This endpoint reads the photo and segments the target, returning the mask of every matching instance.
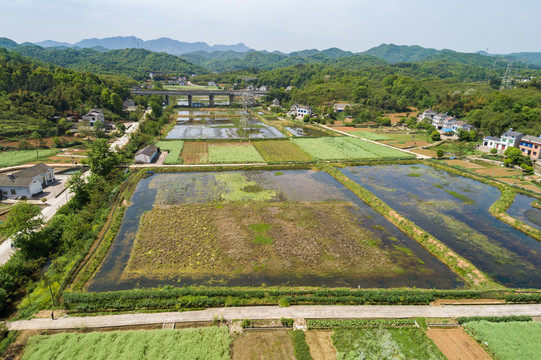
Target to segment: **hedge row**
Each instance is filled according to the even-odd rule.
[[[511,322],[516,321],[525,322],[532,321],[532,317],[530,316],[522,315],[524,316],[508,316],[498,317],[494,316],[484,317],[479,316],[465,317],[458,317],[457,320],[459,324],[463,324],[469,322],[475,321],[479,321],[500,322]]]
[[[541,294],[512,294],[505,296],[505,298],[506,302],[517,303],[541,303]]]
[[[436,299],[449,298],[481,298],[484,293],[471,290],[430,290],[426,291],[414,290],[349,290],[345,289],[329,290],[256,289],[207,288],[193,287],[185,287],[181,288],[145,289],[98,293],[64,292],[63,298],[65,307],[72,310],[87,312],[116,309],[121,310],[148,308],[194,308],[272,304],[277,304],[282,300],[286,300],[290,305],[301,304],[349,304],[353,305],[370,304],[427,304]]]
[[[345,328],[349,329],[358,328],[369,326],[384,326],[388,327],[393,326],[411,326],[415,325],[415,321],[412,319],[348,319],[344,320],[336,319],[308,319],[307,322],[308,329],[328,329]]]

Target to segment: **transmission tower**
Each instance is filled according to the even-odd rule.
[[[254,93],[250,91],[246,91],[241,94],[243,108],[241,112],[241,118],[240,127],[245,128],[254,128],[258,121],[253,113],[253,108],[256,104],[255,97]]]

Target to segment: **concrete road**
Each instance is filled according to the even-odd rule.
[[[235,307],[221,308],[216,308],[198,311],[154,313],[143,313],[116,315],[88,317],[68,317],[52,320],[50,318],[15,321],[6,323],[8,330],[55,329],[100,328],[128,326],[139,326],[153,324],[204,321],[211,321],[217,317],[222,317],[226,320],[241,319],[278,319],[282,317],[289,318],[315,319],[334,318],[400,318],[423,317],[448,317],[471,316],[501,316],[520,315],[541,316],[541,304],[504,305],[460,305],[438,306],[382,306],[374,305],[352,306],[294,306],[283,308],[276,306]]]

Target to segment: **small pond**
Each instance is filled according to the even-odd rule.
[[[88,291],[110,291],[143,287],[154,287],[167,284],[177,286],[192,285],[241,286],[281,285],[290,286],[337,286],[371,288],[411,287],[447,289],[461,287],[465,284],[451,270],[371,208],[327,173],[307,170],[291,170],[278,172],[263,171],[156,174],[139,182],[125,213],[119,232],[100,268],[87,285]],[[193,278],[189,276],[172,277],[159,279],[143,276],[131,279],[124,276],[142,215],[156,207],[163,209],[169,206],[188,204],[218,204],[215,208],[220,208],[229,201],[248,201],[258,194],[272,194],[263,201],[284,206],[318,202],[342,202],[347,204],[355,223],[370,231],[378,240],[376,247],[388,254],[391,266],[398,263],[402,270],[367,274],[355,273],[321,277],[315,274],[298,275],[285,273],[270,274],[256,271],[244,275],[227,274],[202,278]],[[235,188],[239,182],[249,181],[251,190],[245,193],[245,188]]]
[[[492,216],[489,212],[489,207],[502,195],[498,189],[471,179],[459,176],[424,165],[403,165],[385,166],[369,166],[347,167],[340,171],[372,192],[391,207],[427,231],[455,251],[469,260],[480,269],[505,286],[521,288],[541,288],[541,243]],[[518,202],[525,200],[519,197]]]

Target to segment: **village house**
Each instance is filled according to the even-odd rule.
[[[425,110],[422,114],[420,114],[418,118],[420,122],[421,121],[425,119],[429,119],[431,122],[437,114],[435,111],[429,108],[430,109]]]
[[[0,192],[2,198],[15,199],[23,197],[29,198],[43,191],[43,186],[46,186],[55,180],[53,169],[42,163],[40,163],[15,173],[4,176],[0,176]]]
[[[148,146],[138,151],[135,155],[135,162],[136,164],[145,163],[151,163],[156,157],[160,150],[159,148],[154,145],[148,145]]]
[[[295,114],[296,118],[301,118],[307,115],[311,116],[313,112],[313,111],[312,107],[298,104],[293,104],[290,109],[290,113]]]
[[[259,91],[264,92],[268,91],[268,90],[267,86],[264,85],[260,87],[259,90]]]
[[[333,105],[333,111],[338,113],[342,112],[347,108],[345,107],[350,107],[351,109],[351,105],[347,103],[337,103]]]
[[[273,100],[271,106],[272,107],[279,107],[281,106],[280,101],[276,98],[274,99]]]
[[[91,111],[82,117],[84,121],[88,121],[90,124],[90,126],[94,126],[94,123],[98,121],[102,123],[103,124],[105,124],[104,114],[102,110],[96,109],[92,109]]]
[[[524,135],[522,133],[514,131],[511,127],[507,132],[503,133],[501,139],[501,150],[504,151],[509,147],[516,147],[518,148],[520,144],[520,141]]]
[[[527,135],[522,137],[520,141],[519,148],[523,154],[529,156],[532,160],[536,160],[540,158],[541,152],[541,138]]]
[[[289,86],[285,88],[285,91],[288,92],[292,90],[293,88],[293,86]]]
[[[492,136],[487,136],[483,138],[483,145],[484,147],[493,148],[497,148],[497,147],[500,142],[500,138]]]
[[[459,130],[468,131],[468,132],[473,130],[475,129],[473,126],[462,120],[458,120],[452,125],[451,129],[455,132],[458,132]]]

